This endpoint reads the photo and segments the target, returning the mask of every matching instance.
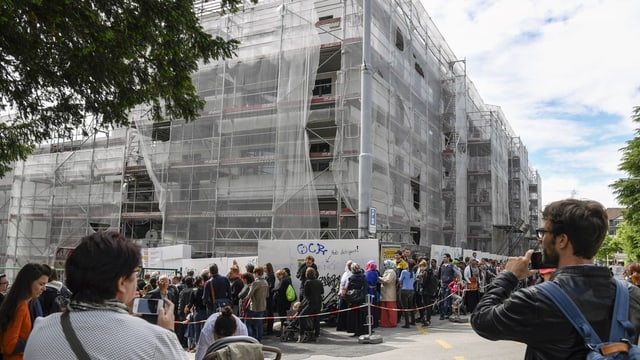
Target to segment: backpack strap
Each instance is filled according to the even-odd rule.
[[[616,294],[613,312],[613,316],[610,334],[610,341],[618,341],[621,339],[631,339],[635,334],[635,330],[633,325],[629,320],[628,316],[629,300],[629,294],[628,283],[624,282],[620,280],[616,280]]]
[[[581,312],[577,307],[572,299],[553,281],[546,281],[534,287],[548,297],[562,312],[571,323],[577,331],[583,338],[587,347],[592,348],[593,346],[602,342],[597,334]]]

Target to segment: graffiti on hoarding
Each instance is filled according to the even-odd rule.
[[[339,285],[341,276],[340,276],[336,274],[327,274],[329,275],[320,276],[318,279],[322,282],[323,286],[330,288],[335,288]]]
[[[323,244],[311,242],[307,244],[305,243],[299,243],[297,246],[297,250],[298,254],[304,255],[307,254],[313,254],[317,255],[321,254],[324,255],[328,251]]]

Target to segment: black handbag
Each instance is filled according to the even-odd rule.
[[[346,291],[345,296],[345,300],[349,303],[351,303],[362,302],[364,297],[361,289],[350,289]]]

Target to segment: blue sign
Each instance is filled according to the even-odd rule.
[[[368,227],[369,233],[374,234],[375,234],[377,229],[376,222],[376,208],[372,207],[369,210],[369,222]]]

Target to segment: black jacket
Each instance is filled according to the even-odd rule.
[[[205,304],[213,304],[214,300],[226,299],[230,301],[231,297],[231,284],[228,278],[219,274],[216,274],[210,279],[205,283],[203,291],[203,300]],[[216,298],[214,299],[211,298],[212,292],[211,286],[213,286],[213,294]]]
[[[321,281],[317,279],[309,280],[305,281],[304,289],[305,297],[308,301],[309,305],[309,312],[305,313],[319,313],[322,308],[322,303],[324,288]]]
[[[297,273],[296,272],[296,277],[301,280],[301,284],[300,286],[302,289],[306,280],[306,271],[308,267],[304,261],[299,267]],[[314,263],[310,266],[315,269],[318,276],[319,276],[317,269],[317,265]]]
[[[351,275],[348,280],[347,290],[357,289],[361,290],[362,295],[361,299],[355,302],[350,302],[349,304],[350,306],[363,304],[366,300],[364,295],[367,294],[367,288],[368,286],[366,278],[363,272],[359,272]]]
[[[286,314],[287,310],[289,310],[291,302],[287,300],[286,291],[289,285],[292,284],[290,276],[285,276],[278,284],[278,285],[273,291],[273,296],[278,314]]]
[[[479,302],[471,316],[471,325],[478,334],[490,340],[512,340],[528,344],[524,359],[585,359],[587,351],[582,338],[552,301],[532,286],[512,292],[518,284],[518,280],[511,272],[503,271],[495,279]],[[609,336],[616,286],[607,267],[587,266],[569,266],[558,269],[552,276],[551,281],[555,281],[574,301],[602,340],[606,341]],[[636,335],[640,330],[640,287],[630,286],[629,317],[636,329]],[[637,344],[637,336],[630,341]]]

